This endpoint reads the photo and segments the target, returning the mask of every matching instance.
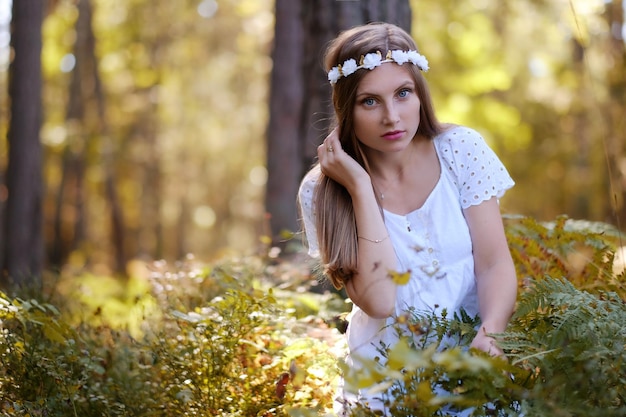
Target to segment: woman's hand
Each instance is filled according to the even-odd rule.
[[[320,165],[321,171],[326,175],[346,188],[351,193],[356,189],[358,185],[365,182],[371,185],[371,180],[368,174],[362,166],[358,164],[354,158],[349,155],[342,149],[339,137],[339,131],[336,127],[331,132],[317,149],[318,158]]]
[[[494,338],[489,336],[485,327],[481,326],[471,344],[470,347],[478,349],[483,351],[487,353],[492,356],[504,356],[503,351],[498,347]]]

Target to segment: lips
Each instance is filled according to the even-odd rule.
[[[404,131],[400,130],[395,130],[397,131],[393,131],[385,133],[382,137],[387,140],[396,140],[402,137],[404,133]]]

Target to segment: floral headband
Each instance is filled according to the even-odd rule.
[[[357,70],[363,68],[372,70],[384,63],[394,62],[401,66],[406,62],[410,62],[414,65],[418,66],[421,70],[425,72],[429,70],[428,62],[426,58],[414,50],[405,51],[399,50],[387,51],[385,59],[382,59],[382,55],[380,51],[373,53],[369,53],[361,57],[359,63],[353,58],[346,60],[343,64],[333,67],[328,73],[328,79],[333,86],[341,77],[346,77],[353,73]]]

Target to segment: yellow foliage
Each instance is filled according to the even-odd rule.
[[[408,270],[404,272],[393,271],[389,271],[389,274],[393,282],[398,285],[405,285],[409,282],[411,274],[411,270]]]

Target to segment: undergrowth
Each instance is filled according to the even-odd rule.
[[[295,281],[303,282],[299,268],[253,257],[245,259],[231,259],[222,264],[208,267],[186,262],[173,268],[163,263],[152,266],[147,293],[140,299],[125,300],[132,305],[152,306],[143,310],[140,334],[118,324],[106,324],[107,304],[97,307],[91,315],[80,315],[82,321],[75,325],[76,317],[64,315],[70,312],[75,315],[83,304],[79,291],[85,289],[79,278],[65,289],[71,288],[62,310],[50,303],[0,296],[0,416],[284,416],[286,406],[323,407],[331,401],[339,370],[331,350],[339,338],[338,330],[327,326],[322,318],[309,315],[299,317],[294,307],[307,312],[316,305],[315,312],[332,316],[340,314],[333,307],[345,304],[331,295],[273,289],[272,277],[290,274]],[[279,287],[288,287],[284,281]]]
[[[68,277],[58,288],[58,293],[46,302],[0,294],[0,416],[310,416],[333,415],[333,398],[341,373],[348,388],[378,390],[394,416],[446,416],[459,409],[472,416],[626,416],[626,352],[626,281],[624,273],[614,269],[615,249],[623,245],[619,233],[605,225],[577,222],[561,217],[546,225],[522,217],[506,219],[507,234],[519,277],[520,288],[517,309],[506,332],[495,336],[507,355],[504,361],[467,348],[474,333],[475,318],[464,315],[442,318],[409,311],[396,319],[400,342],[380,349],[385,361],[373,361],[358,369],[346,366],[341,359],[346,347],[341,333],[344,312],[350,307],[338,293],[318,290],[309,262],[297,257],[285,262],[267,253],[240,259],[232,258],[207,266],[189,260],[175,265],[158,262],[150,265],[150,272],[132,284],[119,283],[107,293],[94,277]],[[370,416],[376,413],[358,405],[352,411],[352,416]],[[441,340],[455,338],[458,348],[441,349]]]

